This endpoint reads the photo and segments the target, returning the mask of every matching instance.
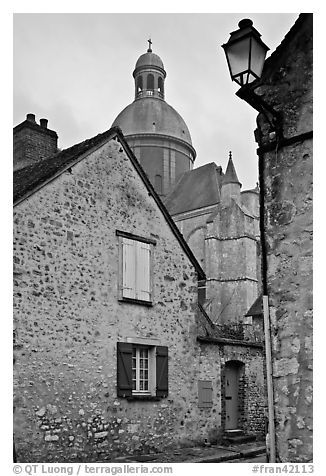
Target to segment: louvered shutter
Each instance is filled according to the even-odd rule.
[[[132,396],[132,344],[128,343],[118,342],[117,345],[117,395],[120,397],[128,397]]]
[[[198,383],[198,406],[201,408],[208,408],[212,407],[213,403],[212,396],[213,389],[212,388],[212,382],[208,380],[199,380]]]
[[[151,277],[150,273],[151,261],[151,245],[147,243],[141,242],[137,242],[136,267],[136,298],[140,300],[147,301],[151,301]]]
[[[168,347],[162,346],[157,346],[156,349],[156,396],[161,397],[166,397],[168,394]]]
[[[136,297],[136,241],[124,238],[122,240],[122,255],[123,263],[122,276],[123,274],[122,283],[122,296],[128,298],[135,299]]]

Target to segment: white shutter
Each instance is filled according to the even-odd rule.
[[[136,268],[136,298],[140,300],[147,301],[151,301],[151,278],[150,274],[151,260],[151,245],[147,243],[141,242],[137,242]]]
[[[137,242],[123,237],[122,243],[123,255],[123,268],[122,272],[123,276],[122,283],[122,295],[123,297],[135,299],[136,297],[136,248]]]

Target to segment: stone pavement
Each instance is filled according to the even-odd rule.
[[[180,448],[163,453],[151,454],[136,456],[117,457],[111,462],[124,463],[182,463],[203,463],[236,462],[241,463],[257,456],[264,458],[265,456],[265,441],[257,441],[255,442],[245,443],[234,446],[226,446],[214,445],[202,447]]]

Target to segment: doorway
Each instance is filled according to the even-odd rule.
[[[239,384],[244,364],[238,361],[228,361],[225,365],[224,376],[225,374],[225,430],[234,430],[239,429],[240,404],[239,397]]]

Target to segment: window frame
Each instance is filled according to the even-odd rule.
[[[132,388],[132,395],[148,395],[155,396],[156,380],[156,373],[154,370],[156,366],[156,351],[155,346],[149,346],[136,344],[132,344],[132,353],[135,349],[136,357],[136,379],[133,378],[133,373],[134,367],[133,362],[134,358],[134,354],[132,354],[132,383],[136,382],[136,389]],[[147,367],[148,377],[147,379],[148,387],[146,390],[141,390],[140,387],[141,378],[140,374],[141,370],[146,370],[141,368],[140,359],[141,361],[141,351],[147,351],[148,369]],[[144,378],[143,381],[147,381]]]
[[[127,341],[123,341],[117,342],[117,396],[121,398],[125,398],[129,400],[159,400],[168,396],[169,385],[168,356],[168,346],[159,345],[151,339],[145,343],[143,339],[135,339],[127,338]],[[150,362],[149,381],[148,391],[133,390],[133,348],[140,349],[148,349]]]
[[[153,274],[154,248],[156,245],[156,241],[152,239],[119,230],[116,230],[116,234],[118,238],[119,250],[118,288],[118,300],[122,302],[127,302],[149,306],[153,306],[154,297]],[[135,242],[135,259],[134,266],[135,278],[134,297],[129,297],[124,295],[125,289],[124,284],[124,268],[125,260],[123,248],[129,241]],[[139,267],[138,260],[142,242],[143,243],[149,245],[148,251],[149,249],[148,286],[148,291],[144,291],[149,293],[149,299],[140,298],[141,290],[138,286],[137,279],[137,269],[139,272]]]

